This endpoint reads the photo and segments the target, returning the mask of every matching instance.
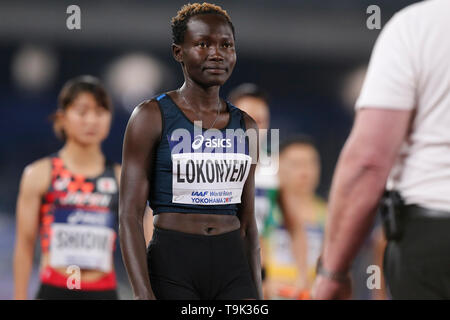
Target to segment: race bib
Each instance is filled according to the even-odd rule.
[[[181,153],[177,154],[172,154],[173,174],[172,186],[173,188],[173,194],[172,203],[200,205],[223,205],[241,203],[241,198],[242,190],[250,170],[252,158],[246,154],[240,153]]]
[[[225,205],[241,203],[242,190],[250,170],[252,159],[249,155],[249,147],[245,132],[241,129],[228,129],[224,132],[214,129],[203,131],[198,128],[202,126],[195,126],[193,133],[183,128],[174,130],[168,139],[171,152],[172,168],[172,194],[172,203],[196,205]]]
[[[90,225],[59,223],[53,223],[50,250],[50,265],[53,267],[66,267],[70,265],[75,265],[83,269],[93,269],[107,272],[111,271],[112,261],[112,249],[114,245],[115,237],[115,231],[107,227]]]

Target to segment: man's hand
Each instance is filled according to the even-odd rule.
[[[333,300],[331,299],[340,300],[346,300],[351,298],[352,294],[351,282],[350,279],[346,282],[340,282],[318,275],[313,285],[311,297],[314,300]]]

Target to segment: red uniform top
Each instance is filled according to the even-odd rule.
[[[81,282],[80,290],[105,290],[116,289],[116,279],[113,267],[113,256],[117,234],[118,218],[118,185],[114,171],[114,165],[107,161],[104,172],[98,176],[91,178],[71,173],[64,165],[63,160],[55,153],[51,158],[52,167],[51,172],[51,184],[43,197],[40,209],[40,231],[42,252],[49,254],[49,264],[41,272],[41,282],[47,284],[65,288],[69,287],[68,281],[72,281],[69,277],[76,268],[80,270],[98,270],[104,272],[105,276],[95,282]],[[67,276],[57,272],[55,268],[69,268]]]

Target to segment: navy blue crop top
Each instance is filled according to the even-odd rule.
[[[229,121],[226,127],[222,129],[203,129],[200,122],[192,122],[187,117],[167,94],[162,94],[156,98],[162,115],[162,137],[156,150],[150,184],[149,203],[154,215],[164,212],[221,214],[228,215],[236,215],[241,198],[242,191],[250,169],[252,159],[249,155],[249,140],[245,133],[246,129],[242,111],[227,102],[227,108],[230,115]]]

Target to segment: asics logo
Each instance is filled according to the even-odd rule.
[[[105,225],[107,220],[107,215],[103,214],[99,214],[94,212],[92,214],[91,212],[75,211],[68,216],[67,220],[69,224],[92,224]]]
[[[201,135],[197,135],[194,139],[194,140],[192,144],[192,148],[195,150],[199,149],[201,147],[204,140],[204,137]]]
[[[223,147],[231,147],[231,139],[222,139],[218,138],[212,139],[210,138],[206,139],[201,135],[197,135],[194,139],[194,140],[192,144],[192,148],[195,150],[199,149],[202,145],[204,141],[205,142],[205,146],[210,148]]]

